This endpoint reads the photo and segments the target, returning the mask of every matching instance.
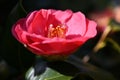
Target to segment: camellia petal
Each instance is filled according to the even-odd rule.
[[[26,16],[26,21],[25,21],[27,32],[29,28],[31,23],[33,20],[37,12],[38,11],[34,11],[30,13],[29,13],[27,17]]]
[[[24,32],[26,28],[24,26],[26,25],[24,24],[25,20],[24,17],[23,19],[20,19],[20,20],[16,22],[17,23],[13,25],[12,29],[12,33],[16,38],[18,41],[23,42],[22,38],[21,40],[21,35],[23,32],[23,30]]]
[[[67,31],[66,35],[74,34],[83,36],[86,30],[86,20],[84,15],[80,12],[76,12],[76,14],[75,12],[67,23],[66,23],[69,28],[68,29],[68,33]]]
[[[67,10],[63,12],[63,11],[60,10],[53,13],[53,14],[57,20],[61,22],[61,23],[65,23],[71,18],[73,13],[72,12],[71,10]]]
[[[44,35],[45,31],[45,26],[46,20],[41,13],[42,12],[37,12],[36,15],[31,19],[33,19],[29,26],[28,31],[29,33],[33,33],[37,34]]]
[[[90,37],[90,38],[95,36],[97,33],[96,28],[97,24],[93,21],[89,20],[86,19],[87,24],[86,27],[86,32],[84,36],[86,37]]]
[[[57,42],[45,43],[41,43],[37,42],[30,45],[29,44],[29,48],[34,48],[32,49],[38,51],[35,53],[40,54],[43,55],[41,54],[48,55],[60,55],[58,54],[64,55],[68,55],[75,51],[80,44],[78,45],[77,43],[76,45],[77,41],[75,42]],[[68,47],[70,48],[65,48]]]

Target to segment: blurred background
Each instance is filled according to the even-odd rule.
[[[0,49],[0,80],[24,80],[24,76],[26,72],[34,63],[35,59],[35,55],[33,54],[29,51],[12,36],[11,32],[11,28],[14,23],[19,19],[26,16],[29,12],[36,10],[43,9],[41,8],[48,9],[58,9],[62,10],[71,9],[73,12],[80,11],[84,13],[86,17],[97,22],[97,30],[98,32],[96,37],[86,42],[74,55],[85,63],[89,63],[97,67],[106,71],[107,71],[114,76],[116,80],[120,80],[120,31],[120,0],[0,0]]]

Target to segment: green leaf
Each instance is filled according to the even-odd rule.
[[[116,26],[118,25],[114,25],[112,28],[113,33],[114,32],[116,32],[120,31],[120,25]]]
[[[107,42],[109,42],[115,50],[119,53],[120,53],[120,46],[116,41],[111,38],[107,38]]]
[[[74,65],[80,69],[81,70],[83,71],[79,73],[83,73],[90,76],[91,77],[95,80],[116,80],[112,74],[107,71],[104,70],[93,65],[88,63],[84,63],[81,61],[80,60],[80,59],[74,56],[72,56],[66,61]],[[79,75],[78,74],[78,76],[79,76]]]
[[[7,24],[6,22],[7,26],[11,26],[12,25],[19,19],[25,17],[27,13],[23,7],[21,1],[22,0],[18,1],[18,2],[12,10],[8,17]]]
[[[67,76],[63,75],[56,71],[50,68],[47,68],[45,72],[38,76],[34,76],[34,68],[30,68],[26,74],[26,79],[29,80],[71,80],[72,77],[71,76]]]
[[[119,32],[120,30],[120,23],[116,22],[115,20],[111,20],[110,23],[111,29],[112,27],[112,32]]]

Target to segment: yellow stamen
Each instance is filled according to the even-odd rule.
[[[61,38],[65,38],[66,30],[67,32],[67,27],[64,25],[59,25],[55,27],[54,28],[53,24],[50,24],[50,25],[48,29],[48,38],[58,37]]]

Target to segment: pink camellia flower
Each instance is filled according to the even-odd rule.
[[[75,50],[83,44],[89,39],[95,36],[96,34],[96,23],[93,21],[86,19],[83,13],[79,12],[74,13],[70,10],[65,10],[65,11],[49,9],[48,10],[44,9],[42,9],[38,11],[34,11],[29,14],[26,18],[23,18],[17,21],[16,24],[14,24],[12,28],[12,32],[15,38],[27,47],[26,48],[30,49],[29,50],[38,55],[45,56],[67,56],[74,52]]]

